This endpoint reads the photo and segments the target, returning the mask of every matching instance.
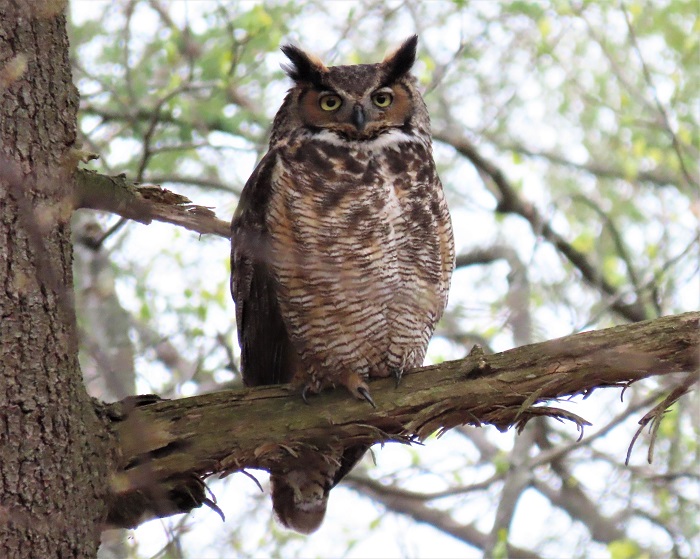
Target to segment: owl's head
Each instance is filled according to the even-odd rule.
[[[416,57],[417,36],[413,35],[380,63],[326,67],[321,60],[296,46],[286,45],[280,48],[292,63],[283,67],[295,83],[289,92],[275,119],[271,144],[300,128],[315,132],[330,131],[345,139],[362,141],[373,139],[393,129],[399,129],[406,133],[429,133],[429,122],[424,102],[415,87],[415,79],[410,73]]]
[[[310,470],[298,469],[289,471],[284,475],[272,474],[270,478],[273,508],[280,522],[286,527],[303,534],[309,534],[316,531],[321,525],[325,516],[328,502],[329,488],[321,472],[312,468]]]

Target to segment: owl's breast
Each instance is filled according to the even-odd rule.
[[[440,223],[446,214],[441,188],[429,150],[420,142],[368,147],[354,141],[345,146],[319,140],[301,142],[280,154],[273,174],[272,189],[266,218],[272,249],[272,268],[278,279],[282,310],[304,362],[321,364],[317,371],[354,370],[364,375],[387,376],[394,369],[420,364],[435,322],[444,307],[444,263]],[[315,339],[327,340],[329,345],[316,344]]]
[[[405,180],[387,166],[387,160],[381,152],[339,145],[323,141],[307,141],[280,158],[277,171],[279,178],[273,202],[280,206],[280,213],[286,214],[293,223],[288,223],[296,232],[295,237],[297,242],[307,246],[314,238],[323,239],[324,246],[360,239],[365,243],[384,243],[391,242],[393,223],[401,219],[402,213],[399,197]]]

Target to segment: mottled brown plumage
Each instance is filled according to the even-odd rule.
[[[326,67],[320,60],[291,45],[281,48],[292,63],[286,70],[295,82],[275,118],[268,151],[245,186],[232,225],[232,292],[235,300],[244,381],[248,386],[292,382],[312,393],[343,384],[354,396],[372,401],[365,381],[368,377],[400,376],[403,370],[422,365],[430,337],[444,309],[454,262],[454,248],[449,214],[432,156],[429,116],[410,71],[414,61],[417,38],[413,36],[380,64]],[[291,466],[282,472],[272,472],[273,505],[283,524],[307,533],[317,528],[323,518],[328,492],[354,465],[366,449],[357,447],[332,452],[314,467]]]

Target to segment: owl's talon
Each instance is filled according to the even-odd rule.
[[[391,373],[395,380],[395,388],[398,388],[402,379],[403,373],[403,369],[399,368],[396,368],[391,371]]]
[[[375,410],[377,407],[370,394],[369,390],[364,386],[358,386],[356,390],[357,390],[358,394],[368,402]]]
[[[309,385],[305,385],[303,388],[301,393],[302,399],[306,405],[310,405],[310,403],[308,400],[308,394],[310,393],[310,389]]]

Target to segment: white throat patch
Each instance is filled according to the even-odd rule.
[[[331,144],[347,148],[366,151],[372,151],[387,148],[398,148],[399,145],[405,143],[421,143],[421,139],[414,135],[410,135],[398,129],[393,129],[370,140],[353,140],[342,138],[334,132],[328,130],[324,130],[319,133],[313,135],[312,138],[330,143]]]

